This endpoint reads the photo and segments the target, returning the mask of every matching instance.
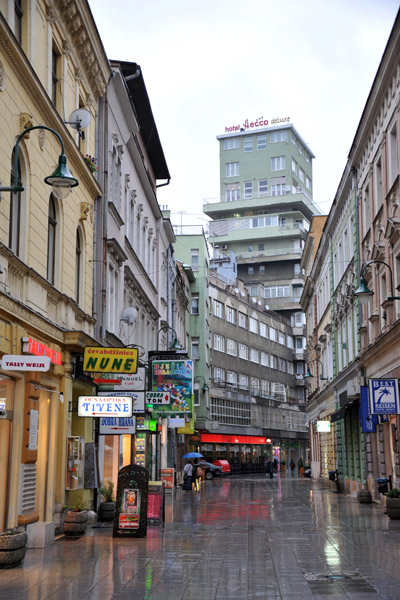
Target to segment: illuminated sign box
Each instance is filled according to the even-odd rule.
[[[327,433],[331,431],[331,422],[328,420],[324,420],[320,421],[317,421],[317,431],[320,433]]]
[[[49,356],[41,356],[9,355],[3,355],[1,362],[1,367],[5,370],[35,371],[49,371],[51,362]]]
[[[78,396],[78,417],[103,417],[107,416],[118,417],[132,417],[133,407],[132,398],[127,396],[88,396]]]
[[[83,371],[89,372],[108,373],[130,373],[134,374],[137,372],[138,348],[122,348],[100,347],[85,347],[84,352]]]

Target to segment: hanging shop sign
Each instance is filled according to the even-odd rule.
[[[138,348],[120,348],[98,347],[85,347],[84,352],[83,371],[87,372],[110,373],[137,373]]]
[[[157,411],[161,412],[164,410],[168,412],[179,413],[193,413],[193,360],[156,360],[151,362],[151,391],[156,392],[168,393],[170,396],[170,403],[157,406]]]
[[[98,384],[100,390],[131,390],[129,391],[145,390],[145,368],[138,368],[136,374],[125,374],[103,375],[94,379],[94,383]]]
[[[129,417],[124,418],[116,417],[101,417],[99,424],[99,434],[106,435],[113,435],[136,434],[136,417]]]
[[[23,337],[21,341],[22,341],[22,352],[32,354],[38,356],[45,356],[49,358],[52,363],[61,366],[62,362],[62,356],[61,352],[57,351],[34,339],[30,337]]]
[[[157,392],[147,391],[146,394],[146,404],[156,405],[163,404],[170,404],[170,393],[168,392]]]
[[[369,379],[370,412],[371,414],[380,415],[386,415],[399,414],[399,404],[398,379]]]
[[[122,417],[132,417],[133,407],[132,398],[128,396],[78,396],[78,417],[101,417],[105,416]]]
[[[359,413],[360,419],[361,429],[363,433],[371,433],[376,432],[376,426],[378,423],[379,416],[375,415],[371,415],[370,412],[368,386],[360,386],[360,404]]]
[[[133,413],[138,413],[143,414],[145,411],[145,404],[144,400],[145,394],[144,392],[121,391],[105,392],[99,391],[98,395],[104,398],[113,397],[129,397],[132,399],[133,409]]]
[[[49,356],[42,356],[38,357],[36,356],[14,355],[3,355],[1,362],[1,367],[5,370],[34,371],[48,371],[50,368],[50,364],[51,362]]]
[[[317,421],[317,432],[322,433],[329,433],[331,430],[331,424],[329,420],[320,420],[322,421]]]

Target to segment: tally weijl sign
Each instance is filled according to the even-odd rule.
[[[14,355],[4,355],[1,361],[1,365],[2,369],[7,370],[32,371],[49,371],[51,362],[49,356],[42,356],[40,357],[36,356]]]

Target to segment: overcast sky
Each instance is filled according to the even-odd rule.
[[[262,116],[270,121],[274,118],[288,117],[316,157],[313,162],[313,196],[323,215],[328,213],[340,180],[351,144],[399,7],[398,0],[285,0],[204,0],[197,2],[190,0],[91,0],[90,5],[108,57],[140,64],[171,178],[170,186],[158,189],[159,205],[167,205],[172,212],[172,222],[178,224],[204,224],[202,210],[204,198],[219,198],[219,149],[216,136],[223,133],[226,126],[255,120]]]

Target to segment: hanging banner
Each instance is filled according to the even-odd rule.
[[[168,361],[154,361],[151,363],[152,367],[151,379],[151,390],[155,392],[160,392],[169,393],[170,397],[170,404],[154,405],[157,412],[188,413],[193,413],[193,360],[170,360]]]
[[[369,379],[369,386],[370,408],[370,414],[385,415],[399,414],[399,404],[398,381],[397,379]]]
[[[369,399],[368,386],[361,386],[360,408],[359,411],[361,427],[363,433],[372,433],[376,432],[376,426],[378,423],[378,416],[370,414]]]

